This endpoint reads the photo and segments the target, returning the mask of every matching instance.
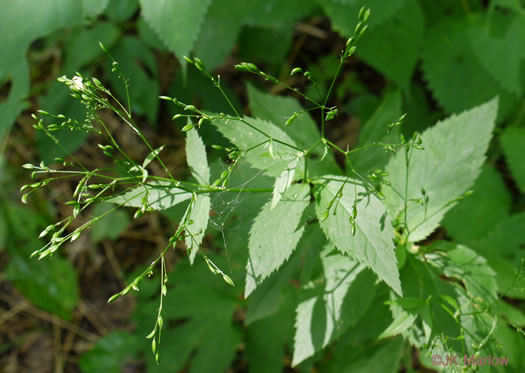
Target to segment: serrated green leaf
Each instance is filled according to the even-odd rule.
[[[153,373],[176,372],[188,366],[191,372],[214,373],[218,371],[225,371],[233,359],[239,342],[239,333],[233,319],[234,312],[238,305],[238,289],[230,286],[210,272],[205,262],[200,260],[191,265],[188,260],[179,262],[172,273],[168,274],[171,287],[163,301],[164,328],[159,349],[161,364],[157,365],[151,351],[149,340],[144,343],[142,350],[147,358],[147,371]],[[153,299],[149,299],[151,294],[141,299],[136,308],[133,317],[137,327],[136,334],[145,336],[149,332],[155,320],[158,307],[158,297],[153,290]],[[210,259],[220,267],[227,265],[227,261],[223,258],[210,254]],[[137,296],[142,297],[142,290]],[[156,279],[153,283],[159,283]]]
[[[428,31],[423,50],[423,62],[422,67],[425,79],[432,91],[433,95],[448,113],[455,113],[483,103],[499,94],[501,115],[504,115],[510,111],[515,104],[516,99],[502,90],[500,86],[487,73],[477,60],[472,58],[472,51],[467,47],[469,43],[468,38],[470,23],[462,16],[460,17],[445,17]]]
[[[185,239],[189,257],[190,263],[193,263],[199,247],[202,242],[208,224],[211,201],[209,196],[202,194],[198,195],[192,208],[189,219],[194,222],[185,228],[186,233],[187,235]]]
[[[417,318],[418,317],[407,312],[402,312],[397,315],[393,321],[383,333],[378,337],[379,339],[393,337],[391,336],[396,336],[403,333],[412,326]]]
[[[386,2],[381,0],[318,0],[319,5],[323,7],[324,12],[329,16],[333,28],[346,36],[351,36],[357,23],[357,17],[361,8],[366,7],[371,8],[371,15],[369,19],[369,23],[371,28],[381,24],[395,15],[407,0],[394,0]]]
[[[213,0],[206,14],[199,34],[194,47],[194,54],[203,61],[207,69],[211,70],[222,64],[231,52],[235,45],[241,28],[241,24],[238,19],[238,11],[234,10],[240,6],[238,0]]]
[[[246,356],[249,364],[249,368],[250,373],[257,373],[278,372],[282,370],[285,353],[285,347],[290,335],[293,331],[292,327],[294,314],[293,304],[294,298],[288,297],[286,302],[277,313],[249,325],[246,330]]]
[[[509,48],[513,45],[522,45],[525,41],[525,20],[521,14],[502,12],[497,10],[475,23],[469,31],[468,38],[473,52],[481,64],[492,77],[505,89],[509,92],[517,96],[521,96],[522,89],[521,85],[520,74],[521,62],[525,57],[525,53],[519,48]]]
[[[374,195],[370,193],[359,183],[352,179],[336,176],[328,176],[325,184],[321,186],[317,200],[316,211],[319,218],[327,211],[330,204],[342,189],[342,197],[334,202],[326,219],[319,222],[327,238],[343,253],[351,256],[371,269],[396,292],[400,294],[401,290],[393,240],[393,229],[385,208],[379,199]],[[350,219],[353,215],[354,202],[357,208],[357,216],[355,220],[355,235],[352,234]]]
[[[297,157],[290,162],[286,168],[276,180],[274,186],[272,195],[271,210],[275,207],[281,199],[283,195],[288,189],[291,185],[292,181],[293,181],[296,169],[298,163],[301,158]]]
[[[147,199],[147,208],[151,208],[155,210],[164,210],[174,206],[191,198],[192,193],[179,188],[172,183],[161,181],[155,181],[145,185],[141,185],[121,195],[112,198],[107,201],[108,202],[129,207],[143,208],[142,200],[145,196]]]
[[[91,228],[91,237],[94,242],[99,241],[105,238],[109,238],[110,240],[114,240],[119,237],[120,234],[125,231],[129,224],[130,220],[128,215],[125,211],[119,210],[115,210],[94,223]],[[109,212],[115,206],[105,203],[97,203],[94,208],[93,216],[97,217]]]
[[[73,311],[77,304],[79,295],[78,290],[78,285],[76,273],[74,268],[68,260],[61,257],[56,257],[51,260],[36,261],[24,253],[20,253],[14,255],[11,251],[11,259],[8,264],[5,274],[7,279],[12,282],[15,287],[36,306],[44,310],[60,317],[66,320],[71,320]]]
[[[524,256],[522,253],[522,248],[525,243],[525,238],[523,234],[525,230],[525,213],[520,213],[508,217],[502,220],[497,224],[484,236],[472,242],[472,247],[486,258],[492,269],[496,272],[499,291],[507,296],[521,299],[525,299],[525,272],[521,269],[522,273],[519,275],[521,260]]]
[[[290,187],[275,207],[271,209],[271,201],[267,202],[255,220],[250,232],[248,249],[249,255],[247,266],[245,297],[249,296],[260,283],[287,261],[294,250],[303,232],[304,227],[299,227],[301,217],[309,202],[309,186],[304,184],[295,184]]]
[[[197,0],[189,2],[183,0],[163,1],[154,1],[140,0],[142,15],[159,37],[178,58],[189,54],[199,33],[203,21],[206,13],[211,3],[211,0]]]
[[[262,92],[248,83],[247,88],[249,103],[253,116],[272,122],[282,130],[300,146],[306,148],[312,146],[321,136],[316,124],[308,113],[304,113],[295,118],[293,127],[285,127],[286,120],[295,113],[299,113],[304,110],[296,99],[288,96],[278,96]]]
[[[418,1],[406,1],[404,5],[390,18],[376,27],[372,27],[364,34],[357,47],[357,55],[404,90],[408,90],[410,80],[419,57],[420,48],[424,39],[424,17]],[[375,18],[374,10],[372,10],[371,20]],[[351,36],[349,33],[344,36]],[[383,46],[378,49],[378,45]]]
[[[157,97],[160,89],[159,82],[157,78],[158,71],[155,56],[152,51],[143,44],[137,37],[125,36],[109,51],[115,60],[119,63],[119,67],[124,76],[129,80],[129,92],[131,103],[131,110],[140,115],[146,115],[151,124],[155,125],[158,112],[159,101]],[[108,62],[105,66],[107,71],[112,88],[117,94],[123,103],[127,103],[127,93],[124,84],[117,74],[111,72],[112,64]]]
[[[397,126],[388,133],[388,125],[397,121],[401,115],[401,95],[398,90],[397,92],[387,95],[368,121],[364,125],[360,131],[356,147],[359,147],[374,143],[382,142],[388,144],[395,144],[399,142],[399,129]],[[382,147],[372,147],[352,154],[351,153],[350,158],[355,169],[366,174],[369,170],[378,169],[382,169],[388,161],[389,155]]]
[[[508,215],[511,205],[511,197],[500,174],[491,166],[486,164],[483,168],[473,188],[473,194],[461,201],[444,216],[442,224],[447,231],[448,235],[452,237],[456,242],[469,243],[482,237],[497,223]]]
[[[290,162],[293,159],[297,156],[298,150],[275,141],[278,140],[291,145],[296,146],[296,144],[283,130],[272,123],[264,120],[244,117],[244,119],[249,125],[240,121],[231,119],[225,120],[213,120],[211,123],[232,143],[241,150],[246,150],[258,146],[245,155],[245,159],[254,167],[258,169],[263,170],[266,175],[276,177],[280,175]],[[253,128],[254,127],[272,137],[273,158],[267,147],[266,149],[262,144],[270,139]]]
[[[187,162],[191,170],[193,175],[198,181],[200,183],[204,185],[208,185],[210,181],[210,172],[207,159],[205,146],[197,130],[194,128],[187,132],[186,143],[186,152]]]
[[[140,345],[139,337],[134,335],[127,331],[116,330],[111,332],[98,340],[94,347],[80,356],[79,361],[79,365],[83,372],[88,373],[96,373],[102,371],[109,373],[117,373],[121,372],[125,361],[134,357]]]
[[[350,258],[341,254],[325,255],[321,258],[324,270],[324,276],[322,286],[317,289],[312,296],[306,291],[307,297],[300,302],[296,310],[296,330],[294,340],[294,351],[292,365],[294,366],[323,349],[333,340],[340,335],[350,326],[359,320],[365,313],[375,294],[372,290],[375,282],[375,276],[362,265]],[[352,303],[352,309],[345,308],[345,301],[348,296],[348,304]]]
[[[437,268],[443,274],[448,277],[456,279],[463,282],[468,293],[480,303],[485,303],[489,304],[497,299],[498,287],[496,281],[495,273],[490,267],[486,260],[473,250],[465,246],[443,241],[437,241],[428,248],[433,251],[425,256],[429,263]]]
[[[418,203],[408,202],[406,217],[410,240],[414,243],[425,238],[437,228],[445,213],[455,205],[454,200],[467,191],[473,184],[480,172],[495,123],[498,104],[497,99],[458,115],[454,115],[426,130],[421,136],[425,150],[411,150],[408,178],[406,176],[405,152],[402,148],[389,162],[386,169],[392,187],[384,188],[385,202],[392,217],[404,217],[404,199],[425,199],[421,191],[425,189],[428,202],[424,205]],[[405,186],[407,193],[405,198]],[[459,163],[462,167],[458,168]]]
[[[507,127],[504,131],[500,138],[500,140],[509,168],[514,179],[518,185],[522,193],[525,193],[525,151],[524,153],[525,145],[525,128],[517,127]]]
[[[250,108],[254,116],[271,122],[284,132],[300,147],[307,149],[320,139],[321,135],[316,123],[311,117],[309,113],[303,113],[294,120],[294,125],[290,127],[285,126],[285,121],[295,113],[299,113],[304,110],[297,100],[291,97],[278,96],[262,92],[251,85],[247,85],[247,89]],[[310,153],[316,158],[311,159],[309,165],[309,173],[316,175],[340,172],[332,153],[327,154],[324,160],[320,160],[323,154],[323,149],[319,146]]]

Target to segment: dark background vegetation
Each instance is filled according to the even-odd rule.
[[[178,13],[177,6],[166,6],[167,22],[136,0],[60,1],[0,0],[0,272],[0,372],[130,372],[157,371],[220,372],[328,371],[309,362],[292,369],[290,343],[293,314],[285,306],[271,322],[244,329],[246,304],[239,292],[217,283],[202,262],[190,271],[184,248],[168,252],[169,269],[178,268],[169,280],[195,284],[172,298],[172,319],[186,320],[187,332],[176,328],[178,321],[167,327],[178,331],[164,335],[163,367],[156,367],[143,336],[149,332],[155,312],[156,284],[146,284],[138,296],[128,295],[111,304],[106,303],[166,242],[177,223],[167,214],[148,214],[133,221],[129,211],[118,210],[51,260],[29,260],[29,254],[44,244],[37,236],[45,226],[70,214],[68,202],[75,185],[63,181],[32,195],[28,206],[19,203],[19,188],[32,180],[20,166],[25,163],[53,162],[64,153],[47,138],[33,131],[31,114],[40,109],[82,118],[83,110],[55,78],[66,73],[70,78],[76,71],[99,79],[124,98],[123,85],[111,73],[111,64],[97,44],[101,40],[130,80],[132,107],[138,123],[154,147],[167,145],[162,157],[175,177],[183,179],[189,175],[185,165],[183,122],[172,121],[175,109],[157,97],[166,94],[208,110],[226,113],[229,109],[209,81],[182,60],[183,53],[197,56],[222,79],[236,106],[247,114],[246,82],[270,93],[287,94],[281,88],[236,72],[232,66],[241,61],[251,61],[288,83],[315,96],[325,91],[337,65],[337,58],[353,28],[361,4],[372,6],[370,29],[358,47],[358,53],[345,66],[331,103],[340,107],[340,113],[328,128],[328,137],[341,147],[355,145],[359,130],[389,93],[401,92],[400,113],[408,112],[404,134],[423,130],[437,120],[499,96],[501,105],[496,134],[473,200],[451,211],[432,239],[451,237],[464,244],[482,239],[494,226],[503,231],[502,236],[514,238],[513,259],[523,257],[525,241],[525,168],[524,87],[525,4],[518,0],[392,0],[387,2],[351,0],[263,1],[217,0],[188,2],[186,11]],[[67,130],[59,135],[68,150],[90,168],[102,167],[108,162],[91,138]],[[121,144],[134,159],[142,159],[149,152],[110,112],[103,114]],[[232,299],[232,326],[224,329],[212,319],[219,311],[182,297],[198,293],[205,299]],[[209,252],[224,252],[222,218],[216,218],[217,229],[206,236],[203,248]],[[402,360],[401,371],[427,371],[414,352],[413,359]],[[289,76],[295,65],[311,72],[315,86],[302,75]],[[206,144],[225,142],[215,132],[203,130]],[[525,311],[524,295],[507,299],[517,310]],[[220,161],[224,155],[210,148],[209,160]],[[241,245],[248,231],[238,230],[233,233]],[[235,211],[238,201],[224,201],[225,207]],[[277,353],[264,350],[277,343]],[[516,224],[507,229],[508,218]],[[218,335],[231,339],[226,344]],[[178,311],[189,303],[188,310]]]

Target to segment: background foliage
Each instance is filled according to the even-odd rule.
[[[433,335],[461,335],[449,310],[472,307],[468,299],[445,279],[459,278],[468,292],[490,300],[497,320],[479,318],[471,329],[482,335],[494,335],[516,372],[525,368],[523,335],[517,333],[525,324],[525,279],[514,274],[524,257],[525,129],[524,81],[525,5],[521,0],[391,0],[251,0],[140,1],[128,0],[56,0],[0,2],[0,137],[2,153],[0,168],[0,254],[2,270],[1,363],[9,373],[33,369],[93,372],[132,371],[165,372],[276,371],[422,371],[434,368],[424,352],[444,346],[428,346],[427,311],[434,315]],[[284,249],[297,241],[297,249],[278,263],[264,263],[258,274],[268,278],[245,300],[242,286],[233,287],[213,276],[203,260],[197,259],[191,267],[182,246],[168,255],[170,290],[164,300],[165,329],[160,350],[163,361],[157,367],[146,336],[154,323],[158,305],[158,281],[145,281],[137,294],[105,306],[106,299],[126,285],[167,241],[183,213],[178,206],[134,221],[127,210],[114,211],[52,260],[29,260],[30,253],[44,245],[38,237],[44,227],[71,213],[64,203],[73,192],[70,182],[32,194],[29,207],[19,203],[19,188],[30,181],[19,165],[43,161],[50,164],[67,153],[44,135],[33,132],[31,114],[39,108],[83,121],[85,110],[55,78],[77,72],[100,79],[123,101],[126,91],[97,43],[102,42],[130,80],[132,111],[155,147],[166,144],[165,159],[178,178],[190,178],[181,130],[187,121],[170,117],[182,111],[157,99],[166,94],[209,111],[234,114],[213,86],[181,57],[194,54],[220,75],[237,111],[259,118],[260,123],[276,123],[303,109],[295,98],[266,94],[283,93],[277,86],[254,79],[246,84],[232,65],[246,59],[317,99],[323,97],[337,68],[337,54],[354,31],[360,6],[372,8],[369,27],[335,89],[333,100],[341,112],[328,127],[327,136],[339,146],[397,142],[400,132],[380,130],[408,112],[401,130],[407,139],[416,131],[423,132],[423,144],[433,144],[438,158],[417,160],[424,166],[411,174],[409,195],[415,199],[434,185],[449,185],[440,195],[429,195],[429,205],[412,205],[409,217],[435,210],[442,226],[429,237],[436,225],[413,227],[411,241],[449,254],[451,264],[438,257],[426,257],[432,270],[421,276],[422,264],[400,249],[396,254],[400,264],[405,303],[392,300],[384,282],[373,287],[377,277],[367,269],[355,266],[342,254],[331,255],[320,227],[306,227],[301,238],[276,235]],[[202,250],[238,284],[243,284],[249,239],[266,241],[249,234],[268,197],[254,194],[247,198],[240,194],[211,198],[212,211]],[[404,156],[374,150],[356,154],[354,167],[365,173],[372,168],[387,169],[391,184],[403,185]],[[106,163],[84,132],[56,131],[65,148],[95,168]],[[232,175],[231,185],[272,188],[274,180],[245,165]],[[320,118],[301,115],[288,134],[294,143],[307,146]],[[198,130],[205,143],[229,146],[236,134],[221,133],[208,125]],[[224,152],[206,146],[213,181],[227,168]],[[322,229],[332,241],[344,240],[334,228],[343,214],[351,214],[351,206],[341,206],[341,214],[330,215]],[[149,152],[124,131],[118,137],[138,160]],[[453,207],[439,209],[453,197],[453,188],[472,188],[474,193]],[[329,156],[325,163],[317,165],[318,174],[333,174],[346,160]],[[498,109],[489,103],[424,131],[438,121],[485,103],[498,95]],[[417,300],[444,296],[448,308],[419,304]],[[341,319],[329,320],[321,305],[333,303]],[[379,276],[394,289],[396,280],[387,267]],[[294,65],[310,72],[314,85],[304,75],[288,75]],[[388,209],[394,215],[401,203],[387,193]],[[98,204],[91,212],[95,217],[110,210],[109,204]],[[343,281],[345,291],[328,295],[324,291]],[[337,267],[352,267],[351,274],[343,279]],[[337,179],[321,192],[335,195]],[[107,116],[113,131],[120,131],[117,119]],[[39,346],[43,356],[30,351]],[[194,169],[194,176],[209,178]]]

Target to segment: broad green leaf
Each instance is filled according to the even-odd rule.
[[[271,201],[267,202],[255,220],[250,232],[248,248],[249,254],[248,262],[246,267],[247,271],[245,293],[245,297],[249,296],[257,286],[273,272],[279,268],[290,256],[295,249],[303,232],[304,227],[299,227],[302,215],[310,201],[309,186],[304,184],[294,184],[287,191],[276,206],[272,210]]]
[[[127,20],[137,11],[138,7],[138,0],[110,0],[110,1],[105,11],[105,15],[110,19],[115,22],[122,22]]]
[[[234,359],[238,345],[241,341],[241,332],[231,323],[223,323],[211,325],[209,331],[200,342],[198,350],[194,357],[191,360],[189,373],[206,373],[225,372],[228,368]]]
[[[522,14],[514,13],[509,14],[498,10],[492,12],[471,27],[468,36],[473,53],[481,64],[492,77],[507,91],[517,96],[521,96],[522,89],[520,81],[520,68],[525,55],[521,48],[509,48],[513,45],[522,45],[525,41],[525,19]]]
[[[437,271],[427,264],[410,256],[400,274],[404,297],[424,299],[426,303],[426,307],[418,308],[408,307],[402,303],[396,303],[391,305],[393,317],[402,321],[406,316],[399,315],[407,313],[418,318],[402,333],[413,345],[420,347],[428,345],[430,341],[435,354],[451,353],[455,351],[461,351],[461,340],[456,340],[461,334],[460,326],[453,316],[455,309],[450,305],[450,301],[454,301],[459,304],[458,298],[462,290],[460,286],[452,282],[443,281]]]
[[[248,304],[246,312],[245,325],[249,325],[260,320],[271,317],[278,311],[284,301],[286,296],[289,295],[289,283],[296,271],[301,259],[297,249],[292,255],[289,261],[285,263],[256,288],[250,296],[248,300]],[[304,240],[306,233],[304,234],[300,242]]]
[[[278,96],[262,92],[258,90],[251,85],[247,85],[248,96],[250,108],[253,116],[269,121],[283,131],[300,147],[306,149],[310,148],[314,143],[320,139],[321,135],[316,123],[307,112],[303,113],[296,118],[291,126],[287,127],[284,123],[295,113],[302,113],[304,110],[296,99],[290,97]],[[320,146],[312,151],[315,158],[311,159],[309,163],[309,171],[317,175],[329,173],[336,173],[340,172],[331,151],[327,153],[323,161],[319,160],[323,155],[323,148]]]
[[[410,314],[406,312],[402,312],[397,315],[393,321],[383,333],[378,337],[379,339],[393,337],[391,336],[396,336],[403,333],[413,325],[417,317],[417,316]]]
[[[135,357],[141,341],[137,340],[140,338],[127,331],[116,330],[111,332],[98,340],[93,349],[82,354],[79,359],[79,365],[84,373],[97,373],[102,371],[108,373],[121,373],[126,360],[130,360]]]
[[[119,63],[119,67],[124,76],[129,80],[129,92],[131,104],[131,110],[137,114],[147,116],[150,124],[155,125],[157,117],[159,101],[157,97],[160,89],[157,77],[158,72],[155,57],[152,51],[143,44],[137,37],[125,36],[109,51],[115,60]],[[113,92],[115,91],[123,104],[127,106],[127,93],[124,84],[117,74],[110,71],[112,66],[109,61],[105,64]]]
[[[50,260],[37,261],[29,258],[24,252],[15,254],[11,253],[11,258],[6,269],[6,278],[27,298],[36,306],[50,313],[58,316],[66,320],[71,320],[73,311],[77,303],[79,295],[78,290],[77,276],[74,268],[68,260],[58,256]]]
[[[196,0],[189,2],[182,0],[165,1],[165,0],[152,1],[146,0],[140,0],[141,9],[142,15],[161,39],[176,56],[180,58],[190,52],[198,35],[207,10],[211,3],[211,0]]]
[[[448,113],[456,113],[483,103],[498,95],[500,99],[500,115],[505,115],[511,110],[517,100],[505,92],[501,88],[484,69],[476,59],[472,58],[472,52],[469,46],[468,36],[470,28],[470,24],[462,14],[460,17],[444,17],[433,27],[429,30],[424,43],[422,68],[425,78],[435,98]]]
[[[392,0],[387,2],[380,0],[317,0],[330,19],[333,28],[348,37],[352,35],[356,25],[359,11],[363,6],[371,9],[371,15],[369,21],[370,26],[372,29],[377,26],[388,20],[398,12],[407,0]]]
[[[247,327],[245,340],[246,346],[246,357],[248,361],[250,373],[256,373],[279,372],[283,371],[283,360],[285,357],[285,347],[289,337],[293,332],[294,314],[293,303],[292,299],[287,299],[286,303],[277,313],[251,324]]]
[[[84,144],[88,136],[86,132],[78,130],[61,129],[52,133],[60,142],[62,147],[58,146],[52,139],[40,131],[35,132],[36,146],[41,160],[48,164],[53,164],[56,157],[66,157],[68,152],[72,153]],[[54,82],[50,86],[46,94],[40,97],[40,106],[45,110],[51,113],[58,114],[62,114],[70,118],[77,120],[81,123],[85,120],[87,111],[81,103],[70,96],[70,91],[62,84],[58,82]],[[48,121],[44,118],[46,124],[51,124],[55,122]]]
[[[210,181],[210,171],[208,165],[205,146],[196,129],[194,128],[187,132],[186,145],[186,152],[187,162],[191,170],[193,175],[197,180],[200,183],[204,185],[208,185]]]
[[[327,373],[367,373],[371,372],[392,373],[396,373],[400,371],[400,366],[405,347],[405,344],[402,338],[397,338],[379,343],[374,343],[352,346],[346,350],[334,356],[333,361],[329,361],[330,367]]]
[[[392,216],[406,221],[410,240],[414,243],[425,238],[437,228],[445,213],[455,205],[457,198],[461,197],[474,183],[480,172],[495,123],[498,104],[497,99],[458,115],[454,115],[426,130],[421,136],[424,150],[413,149],[409,150],[409,166],[407,172],[405,160],[405,149],[400,149],[387,165],[391,187],[384,188],[385,202]],[[406,213],[403,208],[405,198],[409,201]],[[421,199],[421,203],[412,202]],[[428,199],[425,204],[425,194]]]
[[[0,17],[0,33],[3,41],[0,59],[0,85],[10,81],[12,85],[7,99],[0,104],[0,116],[2,120],[0,127],[0,140],[5,135],[17,116],[26,106],[25,99],[29,92],[29,70],[26,58],[26,53],[30,43],[39,38],[60,29],[80,23],[83,18],[82,2],[65,0],[43,0],[36,7],[34,1],[28,0],[21,0],[14,3],[7,0],[0,0],[0,7],[2,11]]]
[[[420,49],[423,42],[424,30],[424,17],[418,1],[405,1],[405,4],[398,10],[396,14],[376,27],[371,26],[371,29],[366,32],[358,44],[357,51],[358,56],[375,68],[389,79],[395,82],[398,86],[404,90],[408,90],[410,80],[419,57]],[[375,18],[374,10],[372,10],[371,20]],[[344,36],[351,36],[349,33]],[[381,44],[381,48],[377,47]]]
[[[296,292],[295,288],[291,285],[290,281],[300,267],[302,275],[308,276],[298,280],[302,282],[309,280],[310,276],[306,273],[311,266],[309,258],[319,259],[319,248],[326,244],[326,240],[318,224],[311,224],[306,226],[303,234],[294,252],[287,263],[283,264],[278,270],[273,273],[250,295],[246,312],[245,321],[245,326],[276,313],[283,305],[291,294]],[[308,211],[309,207],[303,215],[303,221],[309,221]]]
[[[190,261],[190,263],[193,263],[198,250],[202,242],[208,224],[211,202],[210,197],[201,193],[197,197],[191,209],[190,218],[191,224],[185,228],[186,234],[186,244]]]
[[[275,207],[281,199],[283,195],[288,189],[290,187],[293,180],[298,162],[301,160],[301,157],[297,157],[291,161],[283,172],[279,176],[276,180],[274,186],[272,197],[271,210]]]
[[[482,237],[497,223],[508,215],[511,205],[511,197],[500,174],[491,166],[486,164],[483,168],[473,188],[473,195],[461,201],[449,211],[445,214],[442,224],[447,231],[448,235],[458,242],[465,243],[469,243]]]
[[[268,64],[266,71],[270,72],[274,66],[280,66],[287,57],[293,42],[295,24],[292,22],[285,22],[273,27],[257,26],[246,26],[242,28],[239,36],[237,56],[242,60]],[[268,53],[267,50],[272,50],[272,53]]]
[[[123,194],[112,198],[107,201],[108,202],[125,206],[141,208],[146,204],[146,208],[150,208],[156,210],[164,210],[174,206],[191,198],[192,193],[184,190],[175,185],[174,183],[161,181],[157,182],[156,181],[145,185],[141,185],[124,193]]]
[[[84,16],[88,18],[95,18],[99,15],[105,10],[108,5],[110,0],[82,0],[82,11]]]
[[[424,256],[430,264],[437,267],[440,272],[446,276],[463,282],[467,291],[477,302],[489,304],[497,299],[498,286],[497,286],[495,273],[491,268],[487,260],[471,249],[465,246],[443,241],[438,241],[429,246],[430,253]]]
[[[401,95],[398,90],[397,92],[387,95],[371,117],[364,125],[360,131],[356,147],[360,147],[376,143],[394,144],[399,143],[399,136],[400,132],[398,127],[394,128],[389,132],[387,126],[397,121],[401,115]],[[388,161],[389,153],[382,147],[371,147],[349,155],[355,169],[365,174],[369,171],[375,169],[382,169]]]
[[[181,261],[168,276],[171,287],[163,301],[163,309],[164,327],[160,347],[161,364],[157,365],[151,353],[151,340],[144,340],[143,352],[147,358],[147,368],[150,373],[178,372],[186,365],[190,367],[190,372],[206,373],[224,372],[232,362],[239,342],[239,333],[233,321],[233,317],[238,301],[238,290],[215,277],[210,271],[204,261],[197,261],[192,265],[187,261]],[[150,332],[155,319],[158,306],[158,294],[154,292],[152,298],[141,299],[134,313],[133,318],[136,324],[136,334],[145,336]],[[227,261],[210,254],[210,259],[220,267],[227,266]],[[158,278],[154,281],[158,283]]]
[[[321,135],[319,129],[309,113],[305,112],[298,116],[290,127],[285,126],[287,119],[295,113],[302,113],[304,110],[296,99],[288,96],[278,96],[263,92],[248,83],[247,90],[249,101],[249,105],[253,116],[259,118],[269,121],[286,133],[296,144],[307,149],[320,139]]]
[[[241,27],[238,17],[240,12],[236,9],[241,4],[236,0],[213,0],[206,14],[199,34],[194,47],[194,55],[203,61],[207,69],[211,70],[222,64],[230,54],[236,43]]]
[[[252,0],[237,3],[238,12],[240,12],[241,22],[246,25],[266,27],[277,27],[285,23],[292,23],[297,20],[306,16],[312,11],[315,5],[315,0],[290,0],[286,1],[278,0]]]
[[[473,248],[486,258],[488,263],[497,274],[497,280],[499,291],[507,296],[521,299],[525,299],[525,269],[520,262],[525,256],[522,252],[525,244],[525,237],[523,233],[525,230],[525,213],[520,213],[508,217],[502,220],[497,224],[484,236],[479,238],[471,244]]]
[[[322,228],[326,236],[343,253],[351,256],[371,269],[397,293],[401,295],[401,289],[393,240],[393,229],[385,208],[381,202],[376,196],[369,192],[359,183],[353,179],[336,176],[328,176],[325,183],[321,186],[317,198],[316,210]],[[355,231],[353,235],[351,220],[354,213],[355,204],[357,215],[355,219]],[[340,198],[335,198],[341,193]]]
[[[299,304],[296,310],[296,330],[294,340],[294,351],[292,365],[294,366],[323,349],[333,340],[343,333],[348,327],[355,323],[364,315],[374,296],[374,290],[375,276],[362,265],[350,258],[341,254],[329,255],[325,252],[321,259],[323,264],[324,274],[321,284],[311,295],[307,288],[305,298]]]
[[[524,153],[525,145],[525,128],[517,127],[507,127],[504,131],[500,138],[500,140],[507,163],[513,177],[522,193],[525,193],[525,151]]]
[[[222,120],[213,120],[211,123],[216,126],[220,133],[224,135],[230,142],[242,151],[246,151],[252,149],[246,153],[245,157],[252,166],[258,169],[263,170],[266,175],[276,177],[280,175],[290,162],[300,152],[291,146],[296,147],[296,143],[283,130],[272,123],[261,119],[255,119],[244,116],[244,122],[237,120],[230,119]],[[270,153],[269,138],[261,133],[260,130],[272,138],[271,144],[272,150]],[[277,141],[292,145],[290,146],[285,145]]]
[[[108,49],[112,48],[117,41],[121,34],[119,28],[114,24],[107,22],[95,23],[91,28],[81,27],[77,28],[66,41],[64,47],[65,58],[64,59],[63,72],[68,75],[75,74],[76,71],[80,71],[81,67],[93,62],[98,57],[104,54],[98,43],[100,42]],[[64,85],[60,84],[63,90],[68,91]]]
[[[113,240],[117,239],[121,233],[123,233],[128,227],[130,220],[128,214],[124,211],[120,209],[110,212],[108,212],[114,208],[114,205],[105,203],[97,203],[94,208],[93,217],[97,217],[107,213],[109,213],[93,224],[91,228],[91,237],[94,242],[96,242],[106,238]]]

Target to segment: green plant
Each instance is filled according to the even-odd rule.
[[[160,300],[153,329],[149,335],[157,363],[165,313],[192,319],[190,326],[202,325],[207,317],[184,310],[167,311],[168,275],[164,254],[183,240],[191,263],[195,262],[198,253],[211,272],[233,286],[240,274],[199,248],[210,221],[209,212],[216,194],[226,200],[228,195],[263,195],[264,205],[255,213],[244,261],[245,298],[253,300],[248,309],[250,323],[262,322],[278,312],[280,300],[275,296],[297,272],[302,285],[296,300],[293,365],[301,364],[342,336],[373,323],[379,328],[361,338],[370,341],[361,352],[386,354],[392,365],[398,365],[404,348],[409,344],[430,355],[500,356],[506,353],[501,344],[510,350],[513,343],[523,343],[511,328],[520,331],[501,298],[511,293],[524,295],[525,265],[515,257],[510,259],[520,270],[509,274],[464,245],[443,241],[425,242],[438,226],[447,212],[470,195],[469,191],[480,173],[496,121],[498,103],[496,99],[440,122],[424,132],[407,138],[400,131],[405,115],[394,116],[389,124],[375,118],[363,129],[357,148],[342,148],[327,138],[325,129],[338,114],[338,107],[328,105],[344,62],[355,53],[358,39],[365,33],[370,12],[362,8],[354,32],[339,57],[337,68],[322,100],[314,99],[247,62],[235,66],[239,71],[251,73],[295,93],[309,105],[305,110],[291,98],[271,97],[249,87],[253,117],[242,116],[223,89],[219,76],[210,75],[199,58],[186,58],[187,62],[203,73],[223,95],[234,114],[212,113],[167,96],[160,97],[185,110],[175,118],[186,118],[186,153],[193,181],[176,180],[160,156],[165,147],[153,148],[133,119],[128,82],[114,60],[113,72],[123,81],[127,102],[123,103],[96,78],[89,80],[80,75],[61,79],[88,110],[85,122],[42,111],[35,127],[60,144],[53,133],[61,128],[86,132],[103,138],[100,150],[115,162],[113,168],[89,170],[73,157],[57,160],[75,169],[55,169],[43,163],[23,165],[35,175],[58,174],[23,187],[23,203],[36,190],[62,178],[80,178],[69,205],[74,209],[71,216],[46,228],[40,236],[52,235],[48,244],[33,254],[42,260],[123,205],[135,209],[135,219],[148,212],[183,206],[180,222],[166,246],[143,271],[109,302],[143,286],[142,281],[158,270],[160,283]],[[134,160],[120,146],[99,114],[100,110],[111,110],[151,151],[141,163]],[[214,126],[232,145],[213,147],[228,156],[227,166],[215,179],[207,158],[206,148],[197,131],[206,126]],[[73,229],[69,228],[77,216],[99,201],[113,203],[113,207]],[[391,94],[381,107],[389,116],[399,108],[400,94]],[[227,289],[224,299],[224,320],[229,320],[236,305]],[[237,186],[231,181],[249,167],[258,171]],[[151,175],[147,167],[157,161],[166,176]],[[337,153],[343,158],[347,169],[343,172],[334,160]],[[344,353],[339,352],[330,369],[344,363]],[[301,74],[310,80],[311,73],[295,67],[290,75]],[[181,299],[195,288],[175,288]],[[320,130],[309,114],[319,112]],[[227,328],[232,345],[239,338]],[[267,177],[271,178],[273,186],[267,186]],[[207,288],[198,283],[196,290]]]

